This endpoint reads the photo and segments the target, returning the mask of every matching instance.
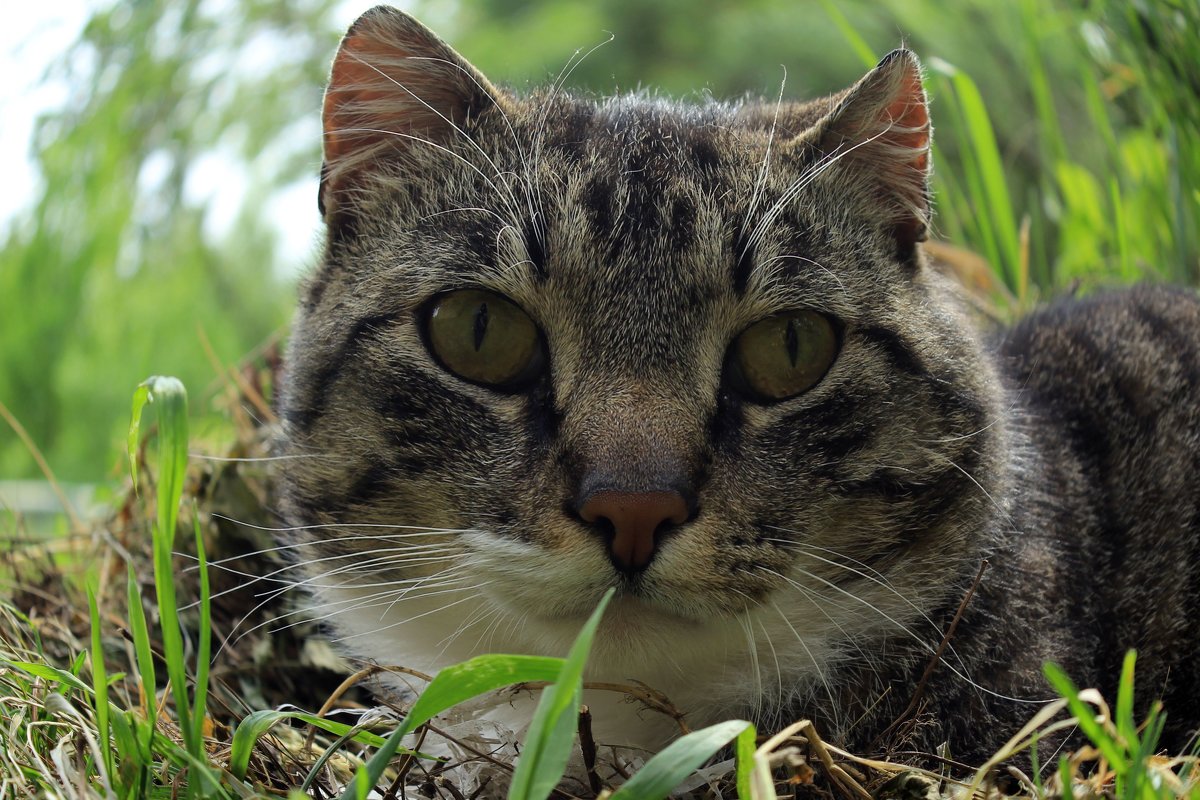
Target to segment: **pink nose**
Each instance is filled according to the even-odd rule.
[[[581,518],[590,524],[604,518],[612,525],[614,535],[610,548],[612,558],[619,567],[632,571],[644,569],[651,561],[656,546],[655,537],[656,531],[665,524],[681,525],[689,516],[687,504],[682,495],[673,491],[635,492],[600,491],[589,496],[579,510]]]

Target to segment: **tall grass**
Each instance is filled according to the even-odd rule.
[[[928,60],[928,84],[939,134],[935,137],[935,192],[939,234],[984,256],[1003,291],[994,297],[1015,312],[1028,309],[1041,297],[1074,287],[1149,279],[1195,284],[1200,278],[1200,5],[1192,2],[1098,2],[1079,6],[1035,0],[1016,0],[1015,7],[1022,33],[1013,58],[1019,66],[1005,74],[1023,105],[1001,107],[986,101],[973,76],[956,64],[937,57]],[[1024,149],[1032,149],[1032,169],[1014,169],[1019,154],[998,139],[994,122],[1001,115],[1010,130],[1014,116],[1028,128]],[[821,3],[850,47],[868,65],[878,56],[833,2]],[[1074,80],[1066,87],[1051,80],[1064,63],[1074,65]],[[1082,110],[1067,102],[1066,93],[1073,101],[1082,96]]]

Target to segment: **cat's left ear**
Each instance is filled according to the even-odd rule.
[[[417,20],[394,8],[378,6],[362,14],[343,38],[335,57],[323,106],[324,154],[319,201],[321,212],[330,225],[352,213],[357,191],[367,177],[392,163],[419,169],[435,152],[450,152],[468,139],[465,129],[471,119],[493,108],[505,106],[509,101],[479,71]]]
[[[803,142],[816,149],[819,159],[831,161],[830,167],[845,179],[865,187],[877,196],[885,213],[885,222],[892,225],[899,255],[911,254],[916,243],[926,238],[931,208],[929,188],[931,129],[926,96],[922,84],[920,63],[912,51],[898,48],[882,59],[877,66],[843,95],[833,110],[802,136]]]

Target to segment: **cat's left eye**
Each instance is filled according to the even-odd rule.
[[[804,309],[776,314],[749,327],[734,340],[729,353],[729,374],[734,387],[759,401],[772,402],[791,398],[811,389],[822,379],[836,358],[839,346],[837,331],[830,319],[819,313]]]
[[[428,342],[432,353],[447,370],[469,381],[504,390],[516,390],[540,375],[545,360],[542,339],[534,322],[520,307],[501,295],[483,290],[461,290],[442,295],[433,301],[426,318]]]

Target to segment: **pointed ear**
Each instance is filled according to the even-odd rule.
[[[879,199],[887,222],[894,228],[898,254],[910,254],[916,243],[925,239],[930,217],[929,191],[931,128],[926,97],[922,87],[920,62],[910,50],[898,49],[889,54],[870,72],[842,96],[837,106],[801,138],[816,149],[820,158],[837,160],[855,182],[868,183]]]
[[[351,195],[367,173],[389,158],[415,153],[418,148],[449,147],[469,118],[506,101],[482,74],[423,25],[405,13],[386,6],[376,6],[358,18],[345,35],[335,57],[323,106],[324,156],[318,205],[328,224],[347,212]]]

